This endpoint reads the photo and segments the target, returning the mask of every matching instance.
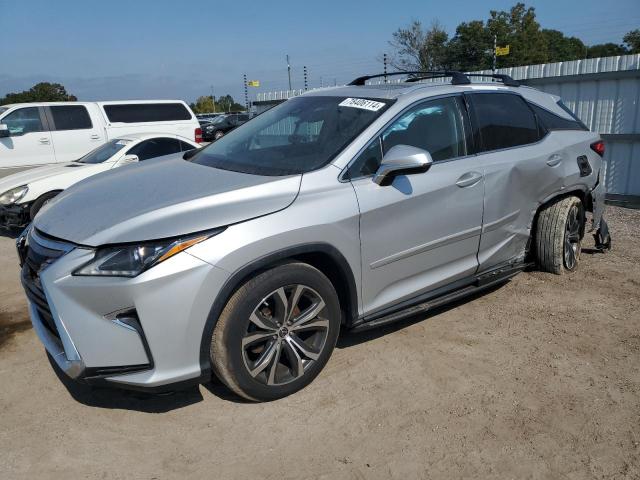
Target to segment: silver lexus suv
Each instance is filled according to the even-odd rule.
[[[83,382],[149,390],[175,389],[178,384],[208,381],[213,373],[237,395],[264,402],[291,394],[310,384],[328,361],[341,329],[366,329],[411,316],[502,282],[534,264],[544,271],[561,274],[576,270],[584,231],[593,231],[599,248],[608,248],[610,239],[604,219],[603,144],[555,96],[522,86],[509,77],[496,75],[487,83],[471,82],[470,75],[453,72],[415,72],[402,83],[382,83],[382,75],[357,78],[348,86],[314,91],[287,101],[259,116],[205,148],[179,157],[129,166],[92,177],[63,192],[43,210],[17,240],[24,285],[34,328],[53,361],[70,377]]]

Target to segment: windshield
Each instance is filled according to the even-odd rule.
[[[201,151],[191,162],[222,169],[260,175],[275,176],[303,173],[315,170],[327,164],[358,135],[387,109],[391,102],[387,100],[377,100],[328,96],[303,96],[286,101],[227,134]]]
[[[226,116],[222,115],[220,116],[218,116],[209,120],[211,123],[215,124],[223,122],[225,120]]]
[[[133,142],[131,140],[119,139],[114,139],[93,150],[78,160],[79,163],[94,164],[102,163],[108,160],[125,147],[125,146]]]

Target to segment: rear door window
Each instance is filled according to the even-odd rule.
[[[168,138],[155,138],[144,141],[130,149],[126,154],[137,155],[139,160],[142,161],[157,157],[181,152],[180,142],[176,139]]]
[[[191,114],[183,104],[179,103],[160,103],[156,104],[150,103],[128,103],[126,104],[113,104],[103,105],[104,110],[110,122],[131,123],[136,123],[168,121],[192,120]]]
[[[469,96],[473,109],[475,120],[480,136],[480,152],[491,151],[534,143],[541,139],[543,135],[539,128],[534,114],[525,101],[519,95],[503,93],[474,93]]]
[[[53,130],[59,131],[70,130],[92,129],[93,127],[91,119],[85,106],[79,105],[71,105],[67,106],[54,106],[48,107],[53,121]]]

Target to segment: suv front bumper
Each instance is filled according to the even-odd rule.
[[[30,221],[30,211],[31,203],[23,203],[25,204],[4,205],[0,205],[0,227],[9,228],[24,228]]]
[[[228,278],[227,273],[185,252],[180,253],[134,278],[73,276],[72,272],[93,257],[93,250],[51,239],[29,229],[16,240],[22,265],[22,283],[28,298],[31,321],[39,338],[58,367],[70,378],[88,383],[108,383],[122,387],[155,391],[171,388],[176,384],[202,381],[203,372],[200,363],[200,350],[205,323],[216,294]]]

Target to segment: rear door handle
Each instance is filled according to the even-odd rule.
[[[100,139],[99,135],[95,134],[92,134],[90,138],[94,140],[98,140]]]
[[[553,154],[547,159],[546,164],[551,167],[554,167],[558,165],[562,162],[562,156],[558,154]]]
[[[48,138],[44,137],[43,137],[39,139],[40,143],[43,144],[47,145],[50,144],[50,140]]]
[[[456,185],[459,187],[463,188],[472,186],[476,184],[483,178],[482,174],[478,172],[472,171],[473,172],[468,172],[464,174],[457,180]]]

